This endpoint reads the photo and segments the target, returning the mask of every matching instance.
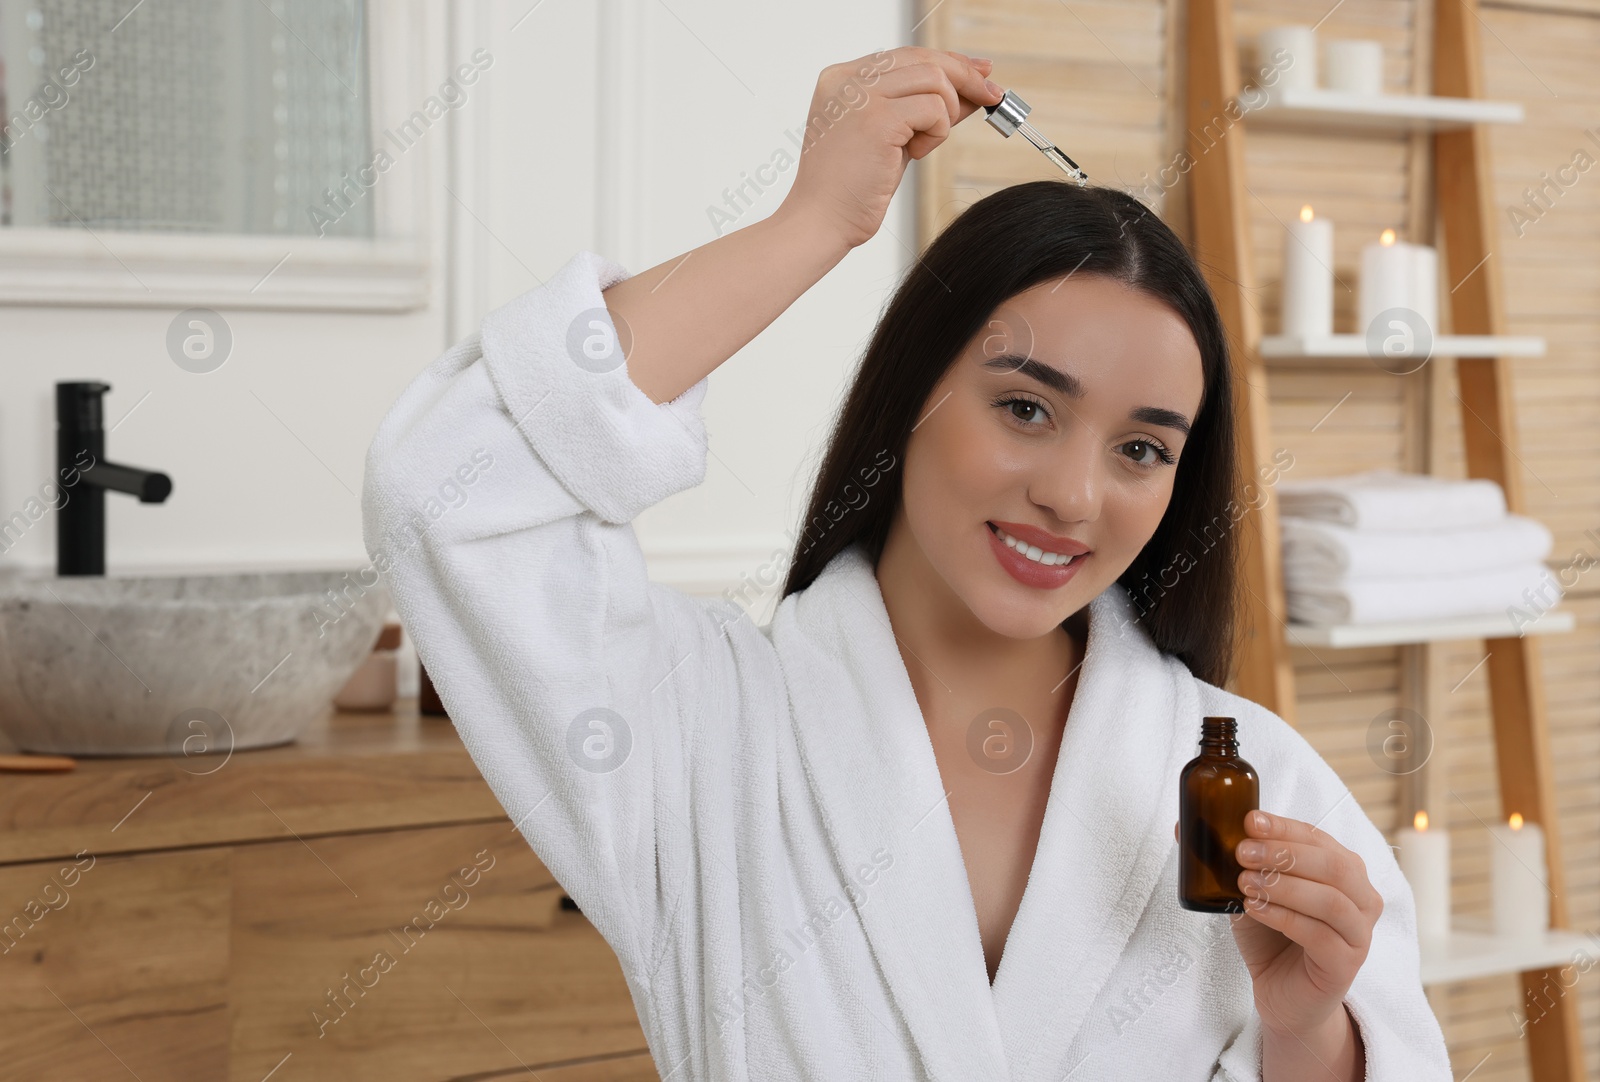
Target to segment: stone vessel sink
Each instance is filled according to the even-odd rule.
[[[357,573],[342,570],[141,577],[61,577],[48,572],[11,570],[0,574],[0,730],[23,750],[84,756],[195,755],[209,756],[286,743],[331,708],[331,699],[371,651],[390,605],[385,584],[363,585]]]

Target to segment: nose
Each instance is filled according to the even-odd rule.
[[[1069,439],[1051,448],[1035,465],[1029,488],[1029,498],[1057,521],[1065,532],[1075,524],[1096,521],[1100,516],[1106,482],[1103,472],[1107,467],[1107,451],[1100,436],[1081,424],[1072,433]]]

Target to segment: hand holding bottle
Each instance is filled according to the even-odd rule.
[[[1235,851],[1244,870],[1239,882],[1246,895],[1245,912],[1251,919],[1234,922],[1234,936],[1251,975],[1264,1028],[1281,1032],[1302,1032],[1336,1015],[1343,1021],[1342,1001],[1368,953],[1374,927],[1383,909],[1383,898],[1370,883],[1363,860],[1324,831],[1302,821],[1258,811],[1245,816],[1248,837]]]
[[[1364,1078],[1364,1062],[1358,1031],[1342,1002],[1366,958],[1384,901],[1369,881],[1363,860],[1327,833],[1300,820],[1253,810],[1244,816],[1245,838],[1234,851],[1242,868],[1238,883],[1245,896],[1244,913],[1230,916],[1234,938],[1252,980],[1254,997],[1263,1032],[1263,1078],[1270,1082],[1331,1072],[1336,1079]]]

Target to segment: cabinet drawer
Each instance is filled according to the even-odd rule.
[[[227,1078],[230,852],[224,848],[110,857],[84,852],[79,859],[0,867],[0,1000],[0,1075],[35,1082],[64,1082],[137,1076],[145,1082]]]
[[[558,908],[560,889],[510,823],[501,822],[244,846],[235,851],[230,1001],[233,1009],[231,1079],[256,1082],[282,1062],[291,1076],[391,1082],[480,1076],[645,1051],[646,1046],[618,961],[583,915]],[[629,1069],[625,1064],[595,1063],[594,1070]],[[612,1079],[605,1073],[572,1078]]]
[[[5,1076],[57,1082],[135,1074],[145,1082],[224,1079],[329,1078],[399,1082],[522,1074],[530,1067],[554,1082],[639,1082],[656,1078],[620,967],[606,943],[581,914],[558,907],[562,891],[508,821],[115,856],[0,866],[0,1058]]]

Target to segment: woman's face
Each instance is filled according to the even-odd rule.
[[[1033,287],[1003,303],[930,393],[906,449],[903,494],[889,543],[921,565],[932,589],[947,589],[993,632],[1022,639],[1044,635],[1096,597],[1131,564],[1158,526],[1171,498],[1176,467],[1200,404],[1204,384],[1199,349],[1185,321],[1164,303],[1106,277],[1071,275]],[[1088,549],[1064,567],[1029,561],[997,534],[995,527],[1039,548],[1067,555]]]

